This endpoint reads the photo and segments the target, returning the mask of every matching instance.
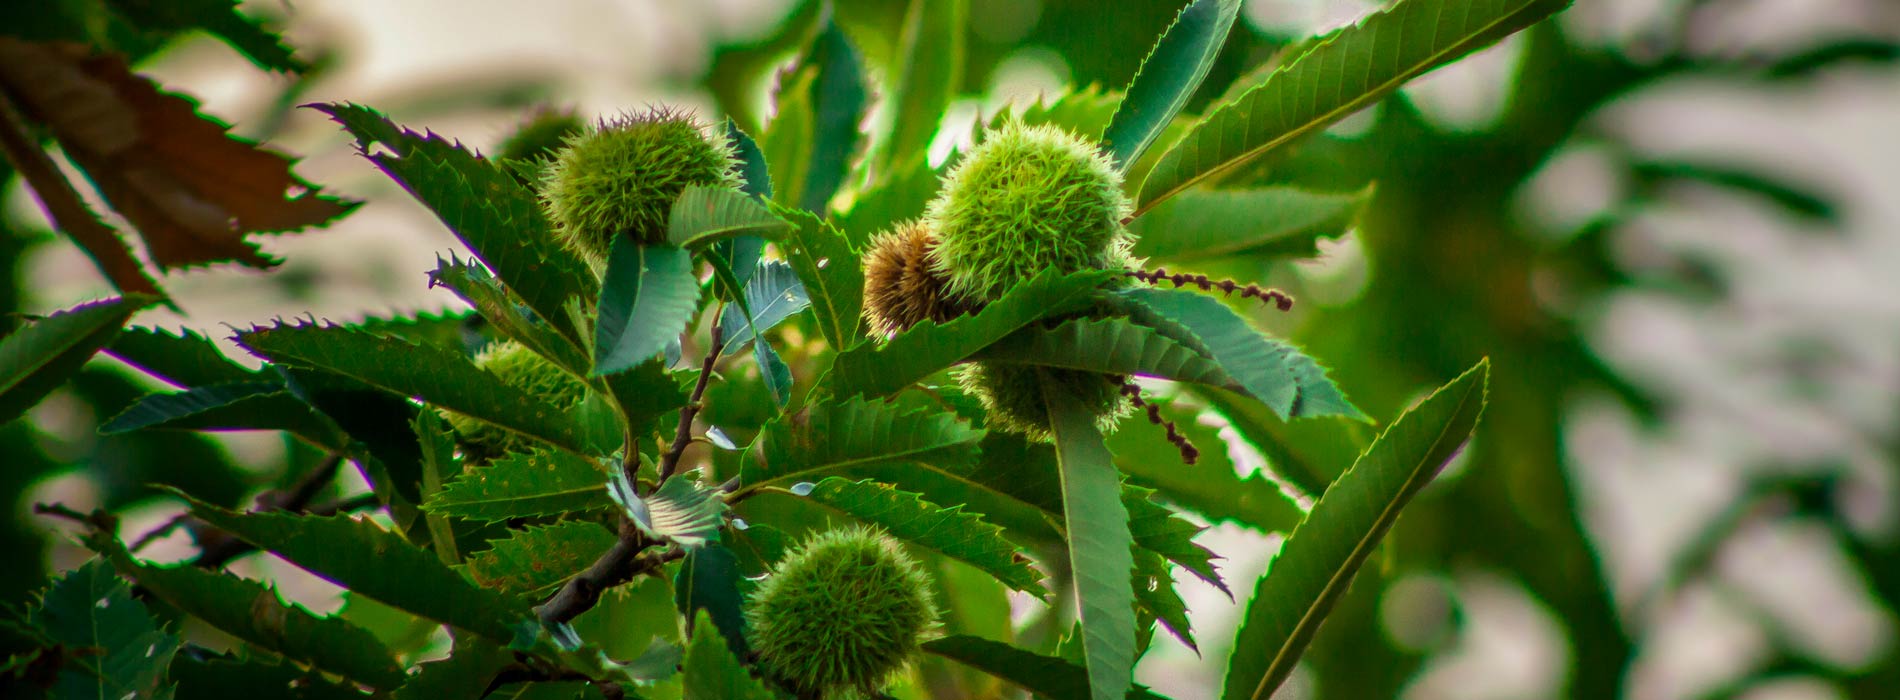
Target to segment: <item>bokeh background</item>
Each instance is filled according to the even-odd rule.
[[[1387,417],[1485,355],[1495,362],[1490,410],[1468,450],[1415,503],[1323,630],[1282,698],[1734,698],[1787,700],[1900,697],[1894,606],[1900,590],[1900,65],[1900,3],[1892,0],[1580,0],[1565,15],[1425,79],[1338,127],[1270,177],[1316,188],[1378,192],[1359,226],[1311,261],[1232,259],[1200,271],[1270,281],[1301,298],[1298,310],[1257,320],[1309,349],[1369,414]],[[264,240],[287,263],[271,273],[222,268],[171,274],[164,281],[187,315],[150,311],[136,322],[209,331],[305,314],[339,321],[458,308],[452,294],[427,288],[425,271],[459,243],[352,150],[336,127],[296,104],[349,99],[487,149],[539,103],[605,115],[661,103],[760,120],[765,93],[740,91],[724,78],[797,8],[795,0],[306,0],[244,3],[245,11],[278,18],[291,43],[320,67],[300,81],[258,71],[215,39],[180,40],[139,66],[245,134],[303,156],[300,175],[369,203],[329,230]],[[104,439],[93,430],[148,385],[104,358],[22,421],[0,428],[0,494],[6,494],[0,600],[15,600],[84,556],[50,520],[29,515],[36,500],[129,509],[135,521],[158,523],[178,509],[145,484],[192,482],[194,491],[240,503],[310,456],[272,435],[137,434]],[[976,119],[1074,85],[1123,86],[1179,4],[1173,1],[970,0],[969,54],[958,104],[932,151],[945,157]],[[30,192],[8,184],[0,240],[0,309],[42,313],[111,292],[80,251],[50,230]],[[1250,0],[1194,111],[1290,40],[1348,21],[1375,6],[1360,0]],[[1240,606],[1187,576],[1182,579],[1203,656],[1164,638],[1138,668],[1138,679],[1177,699],[1213,697]],[[1275,429],[1302,461],[1342,468],[1366,437],[1335,425],[1279,424],[1209,411],[1240,470],[1272,466],[1243,437]],[[1223,525],[1203,536],[1237,591],[1248,591],[1278,546],[1272,537]],[[837,15],[875,69],[890,50],[904,3],[839,0]],[[247,564],[319,611],[336,608],[335,592],[267,559]]]

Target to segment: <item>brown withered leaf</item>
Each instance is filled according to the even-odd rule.
[[[198,114],[193,100],[162,90],[150,80],[132,73],[122,56],[95,52],[83,45],[59,42],[29,42],[0,36],[0,85],[34,121],[44,124],[111,205],[137,228],[153,260],[163,269],[233,260],[259,269],[277,264],[246,238],[249,234],[285,232],[327,223],[351,211],[359,203],[323,195],[289,170],[294,160],[229,134],[224,124]]]

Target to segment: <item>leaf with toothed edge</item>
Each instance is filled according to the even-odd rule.
[[[1401,415],[1330,486],[1303,522],[1292,532],[1256,588],[1237,634],[1221,697],[1227,700],[1267,700],[1286,678],[1323,621],[1383,536],[1389,531],[1410,499],[1426,486],[1465,443],[1485,409],[1490,361],[1484,360]]]
[[[1401,0],[1325,37],[1233,101],[1215,107],[1159,160],[1140,187],[1137,216],[1201,181],[1317,132],[1398,89],[1403,83],[1504,38],[1567,7],[1571,0]]]
[[[256,328],[239,334],[239,343],[263,357],[290,366],[321,370],[339,374],[401,396],[419,397],[432,404],[508,430],[570,450],[583,450],[587,445],[579,422],[567,412],[556,411],[491,373],[478,368],[467,356],[439,346],[419,345],[342,326],[280,325]]]
[[[616,471],[607,482],[607,493],[642,533],[655,540],[674,543],[689,551],[720,541],[720,531],[725,524],[728,506],[715,489],[702,488],[689,477],[680,475],[668,479],[651,493],[641,497],[623,471]]]
[[[791,229],[791,225],[776,215],[759,199],[752,195],[722,187],[689,185],[669,209],[667,243],[683,248],[691,248],[742,236],[753,236],[770,239],[782,236]]]
[[[586,264],[558,243],[534,193],[501,168],[432,133],[421,134],[399,127],[371,108],[346,103],[305,105],[328,115],[356,137],[358,150],[428,207],[489,267],[507,288],[516,294],[541,318],[573,342],[582,342],[577,328],[564,311],[568,298],[591,300],[598,298],[597,286]],[[376,143],[388,148],[388,152],[371,152]]]
[[[1250,394],[1283,417],[1341,416],[1358,420],[1369,420],[1326,376],[1326,369],[1291,345],[1264,336],[1215,297],[1184,290],[1132,288],[1104,296],[1106,300],[1123,308],[1134,322],[1150,327],[1214,360]]]
[[[756,680],[716,632],[713,620],[705,611],[699,611],[694,619],[693,630],[684,658],[682,669],[682,689],[684,700],[774,700],[780,696]]]
[[[841,401],[827,400],[814,403],[797,412],[779,416],[765,426],[753,446],[763,459],[747,461],[739,473],[745,488],[815,479],[861,467],[890,462],[922,462],[964,466],[974,461],[983,433],[949,411],[906,411],[890,404],[855,398]]]
[[[1129,513],[1122,504],[1118,472],[1094,422],[1094,416],[1066,389],[1043,375],[1040,384],[1049,413],[1058,461],[1070,567],[1075,582],[1089,690],[1091,700],[1115,700],[1123,697],[1131,686],[1135,652],[1134,592],[1132,587],[1133,557]]]
[[[305,439],[314,445],[338,452],[346,451],[351,440],[334,421],[294,395],[281,382],[248,381],[207,385],[179,392],[147,394],[99,427],[101,434],[118,434],[145,429],[188,430],[212,432],[254,430],[281,430]]]
[[[1210,70],[1240,10],[1241,0],[1197,0],[1182,9],[1143,62],[1101,139],[1103,149],[1110,154],[1118,167],[1125,169],[1140,156],[1182,109]]]
[[[136,295],[79,305],[30,322],[0,338],[0,425],[18,417],[62,384],[99,350],[115,338],[123,324],[135,313],[153,302],[154,298]]]
[[[795,230],[780,243],[787,259],[807,290],[820,333],[832,348],[842,350],[858,344],[864,279],[858,267],[858,255],[835,226],[806,212],[775,206],[775,211],[795,225]]]
[[[743,599],[738,588],[739,575],[739,560],[733,552],[720,543],[712,543],[687,553],[674,579],[675,606],[681,614],[696,621],[709,619],[725,639],[729,650],[743,658],[749,654],[749,647],[745,636],[747,625],[742,611]],[[704,628],[697,625],[687,630],[688,635],[698,635]]]
[[[926,320],[880,344],[868,344],[841,352],[833,364],[830,383],[836,396],[847,397],[860,395],[874,397],[889,395],[959,362],[1012,333],[1042,319],[1084,309],[1094,303],[1094,291],[1113,277],[1111,272],[1089,270],[1065,275],[1050,269],[1020,283],[973,315],[960,316],[942,324]]]
[[[494,325],[506,335],[534,350],[538,354],[575,373],[585,374],[591,364],[581,349],[549,326],[530,317],[487,270],[472,260],[465,261],[452,254],[448,260],[438,259],[436,269],[429,273],[429,287],[445,286],[477,310],[483,319]]]
[[[170,330],[154,328],[127,327],[103,349],[106,353],[146,373],[181,388],[233,382],[252,381],[260,379],[256,373],[231,360],[205,335],[190,329]]]
[[[1057,367],[1120,375],[1132,375],[1239,389],[1240,385],[1213,360],[1169,339],[1153,329],[1121,319],[1076,319],[1049,329],[1033,327],[1017,331],[974,355],[975,360]]]
[[[598,305],[592,376],[603,376],[625,371],[659,354],[692,323],[696,313],[699,290],[691,254],[684,249],[668,245],[643,246],[625,235],[614,239]]]
[[[402,535],[387,531],[370,522],[345,516],[322,517],[281,513],[238,513],[212,506],[178,493],[190,506],[192,513],[207,524],[228,532],[351,591],[424,618],[435,620],[502,642],[512,641],[533,619],[524,600],[479,587],[443,563],[434,554],[411,545]]]
[[[617,538],[613,532],[599,524],[582,520],[566,520],[546,525],[531,525],[518,530],[510,530],[508,537],[490,541],[491,548],[468,554],[463,569],[476,583],[488,588],[535,598],[548,594],[588,567],[613,546]]]
[[[586,459],[560,451],[538,450],[529,454],[511,453],[485,465],[467,467],[461,475],[445,484],[441,491],[422,505],[424,511],[467,519],[494,522],[516,518],[558,514],[607,507],[613,505],[605,488],[605,473]]]
[[[854,480],[837,477],[829,477],[817,482],[802,496],[881,528],[892,537],[964,562],[990,574],[1010,588],[1044,598],[1050,593],[1040,582],[1043,575],[1030,566],[1030,560],[1002,535],[1002,529],[959,505],[946,508],[922,499],[918,495],[872,479]]]
[[[1238,255],[1289,258],[1306,258],[1318,256],[1317,241],[1322,238],[1338,238],[1352,228],[1371,201],[1375,188],[1368,186],[1352,193],[1316,192],[1287,187],[1270,187],[1230,190],[1190,190],[1168,200],[1130,223],[1129,230],[1136,238],[1133,255],[1160,261],[1208,260]]]

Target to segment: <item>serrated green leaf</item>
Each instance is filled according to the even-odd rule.
[[[108,4],[131,20],[138,28],[148,31],[179,31],[201,29],[217,36],[260,68],[294,73],[307,70],[309,65],[296,57],[279,35],[264,28],[259,21],[238,11],[239,0],[174,0],[167,2],[142,2],[135,0],[109,0]]]
[[[411,315],[367,316],[346,325],[376,334],[404,339],[414,343],[436,345],[468,352],[485,340],[471,324],[479,322],[479,314],[469,309],[438,311]]]
[[[232,361],[207,337],[190,329],[174,331],[153,328],[127,327],[104,348],[104,352],[148,374],[180,388],[188,388],[215,384],[257,380],[257,374]]]
[[[1190,511],[1212,522],[1231,522],[1263,532],[1290,531],[1304,515],[1296,501],[1282,493],[1278,486],[1257,472],[1242,478],[1227,455],[1227,448],[1216,429],[1197,423],[1195,414],[1181,409],[1178,404],[1163,404],[1162,415],[1176,424],[1176,429],[1200,449],[1200,457],[1194,465],[1181,465],[1177,449],[1166,438],[1165,427],[1140,420],[1128,421],[1107,439],[1121,471],[1134,483],[1155,490],[1157,495],[1177,507]]]
[[[726,520],[727,506],[715,490],[701,487],[691,477],[679,476],[668,479],[651,493],[644,496],[639,495],[623,472],[616,472],[608,481],[607,492],[641,532],[656,540],[678,544],[689,551],[720,540],[720,531]]]
[[[443,622],[505,643],[514,639],[520,626],[533,623],[525,601],[479,587],[429,553],[410,544],[403,536],[383,529],[370,522],[345,516],[318,517],[277,512],[236,513],[180,495],[190,502],[192,513],[206,523],[282,557],[296,565],[361,595],[419,616]]]
[[[675,606],[681,615],[696,622],[709,618],[732,653],[743,657],[750,652],[746,640],[746,623],[742,610],[743,600],[738,587],[740,578],[738,557],[730,550],[718,543],[712,543],[687,553],[674,579]],[[704,631],[703,625],[695,624],[686,631],[688,635],[695,637]]]
[[[861,57],[844,31],[834,22],[827,22],[816,38],[803,64],[817,70],[809,89],[812,111],[808,165],[798,201],[801,209],[823,216],[827,212],[831,198],[845,182],[862,139],[859,126],[869,105]]]
[[[686,188],[670,209],[668,224],[667,242],[680,248],[690,248],[740,236],[755,236],[765,238],[777,238],[791,230],[791,224],[773,213],[761,200],[750,194],[721,187],[691,185]]]
[[[86,538],[87,546],[105,557],[119,572],[170,605],[256,647],[380,689],[394,689],[406,679],[394,656],[369,632],[341,620],[317,617],[301,606],[285,603],[273,589],[235,576],[189,566],[159,567],[137,561],[115,537],[95,532]]]
[[[1037,102],[1026,107],[1018,118],[1027,125],[1048,124],[1058,126],[1078,134],[1098,134],[1103,132],[1111,122],[1124,98],[1120,92],[1104,91],[1097,85],[1090,85],[1082,89],[1038,98]],[[1007,114],[998,114],[990,123],[990,128],[996,128],[1010,118]]]
[[[763,261],[757,265],[757,271],[746,284],[744,295],[752,318],[746,318],[745,311],[736,307],[727,307],[720,315],[719,322],[723,339],[721,355],[730,355],[742,348],[756,336],[770,330],[788,318],[811,305],[811,299],[802,282],[789,264],[782,261]]]
[[[438,257],[437,268],[429,273],[429,287],[445,286],[471,305],[486,320],[507,336],[523,344],[558,365],[578,374],[585,374],[592,365],[583,350],[546,324],[533,319],[487,270],[472,261],[464,261],[453,255],[446,261]]]
[[[1377,101],[1409,80],[1495,42],[1565,8],[1571,0],[1403,0],[1331,35],[1276,71],[1237,100],[1215,108],[1158,161],[1141,187],[1137,216],[1199,182],[1313,133]]]
[[[820,401],[792,414],[779,416],[765,426],[755,447],[760,450],[760,460],[748,461],[740,472],[746,489],[813,479],[879,463],[918,462],[954,466],[969,464],[976,457],[976,444],[985,434],[948,411],[906,411],[889,404],[855,398],[841,401]]]
[[[441,492],[423,504],[424,511],[467,519],[495,522],[521,517],[558,514],[607,507],[613,505],[604,487],[607,475],[589,460],[562,451],[538,450],[530,454],[511,453],[484,465],[470,467],[455,479],[445,484]]]
[[[974,315],[960,316],[942,324],[927,319],[883,343],[856,347],[840,353],[833,364],[831,383],[834,394],[841,397],[862,396],[878,397],[891,394],[955,364],[1012,333],[1039,320],[1088,308],[1093,302],[1093,291],[1112,277],[1112,273],[1089,270],[1065,275],[1051,269],[1018,284]]]
[[[1127,525],[1136,546],[1156,553],[1181,566],[1224,593],[1231,594],[1212,561],[1218,557],[1210,550],[1192,541],[1204,528],[1179,516],[1169,509],[1151,500],[1152,491],[1139,486],[1123,485],[1121,489],[1121,503],[1127,515]]]
[[[1289,344],[1265,337],[1217,298],[1184,290],[1131,288],[1112,295],[1133,303],[1126,305],[1133,321],[1150,327],[1218,362],[1250,395],[1266,404],[1282,417],[1341,416],[1365,421],[1366,416],[1349,402],[1318,363]]]
[[[1341,466],[1325,464],[1326,456],[1355,454],[1362,449],[1363,443],[1354,443],[1339,425],[1286,420],[1274,415],[1270,409],[1244,395],[1205,387],[1195,387],[1190,391],[1206,400],[1211,407],[1230,424],[1243,441],[1260,452],[1267,460],[1266,469],[1293,488],[1298,496],[1308,499],[1316,498],[1337,474]]]
[[[1040,582],[1043,575],[1030,566],[1030,560],[1002,535],[1001,528],[958,506],[946,508],[924,500],[915,493],[900,490],[892,485],[869,479],[854,481],[846,478],[828,477],[816,483],[806,497],[881,528],[893,537],[969,564],[990,574],[1010,588],[1044,598],[1050,593]]]
[[[490,541],[491,548],[470,554],[465,561],[466,571],[475,582],[486,587],[535,599],[553,590],[590,565],[615,544],[617,539],[613,532],[596,523],[579,520],[567,520],[547,525],[530,525],[520,530],[511,530],[508,537]]]
[[[972,356],[983,361],[1038,365],[1086,370],[1110,374],[1134,375],[1239,389],[1239,384],[1214,361],[1162,335],[1153,329],[1121,319],[1078,319],[1050,328],[1029,327],[1018,331]]]
[[[1172,198],[1130,223],[1130,231],[1138,237],[1133,254],[1162,261],[1201,260],[1239,255],[1305,258],[1317,255],[1317,239],[1336,238],[1352,228],[1374,194],[1372,187],[1349,193],[1311,192],[1285,186],[1238,190],[1190,190]]]
[[[341,684],[326,677],[323,673],[284,663],[265,663],[255,660],[216,659],[203,661],[188,656],[177,659],[168,670],[168,677],[175,683],[172,700],[229,700],[233,698],[280,698],[284,700],[361,700],[368,697],[353,685]]]
[[[813,146],[811,136],[813,118],[812,89],[817,77],[817,68],[807,66],[782,76],[773,103],[775,110],[772,120],[763,131],[759,144],[764,155],[770,180],[773,184],[773,202],[788,208],[800,206],[810,170]],[[815,6],[823,3],[811,2]]]
[[[424,502],[434,500],[442,490],[444,481],[460,475],[463,470],[462,462],[457,459],[453,432],[442,418],[433,411],[420,411],[410,426],[417,437],[420,450],[420,495]],[[424,516],[437,555],[444,563],[453,566],[461,561],[453,527],[446,517],[432,512]]]
[[[998,642],[970,636],[951,636],[926,642],[922,647],[925,651],[972,667],[1052,700],[1085,700],[1092,697],[1087,671],[1062,659],[1033,653]],[[1137,685],[1126,692],[1124,700],[1167,700]]]
[[[741,128],[735,120],[729,119],[725,123],[726,133],[734,148],[736,158],[740,164],[741,192],[768,200],[772,200],[772,181],[767,162],[762,151],[756,141]]]
[[[571,414],[555,410],[477,366],[464,355],[436,346],[415,344],[345,327],[283,324],[239,333],[240,344],[277,363],[335,373],[398,395],[418,397],[434,405],[570,450],[584,450],[586,442],[581,426]]]
[[[1487,359],[1440,389],[1401,416],[1333,483],[1298,528],[1294,530],[1256,587],[1236,638],[1222,697],[1226,700],[1265,700],[1284,681],[1320,625],[1376,545],[1396,521],[1401,510],[1457,452],[1474,429],[1487,401],[1489,366]]]
[[[151,297],[129,296],[79,305],[30,322],[0,338],[0,425],[18,417],[62,384],[94,354],[116,337],[121,327],[132,314],[152,303]]]
[[[303,438],[313,444],[335,452],[343,452],[351,440],[336,423],[294,395],[281,383],[254,380],[223,384],[213,384],[178,392],[146,395],[98,428],[103,435],[119,434],[144,429],[190,430],[204,431],[281,430]]]
[[[1182,109],[1207,75],[1240,10],[1240,0],[1197,0],[1182,9],[1143,62],[1101,139],[1103,148],[1123,170],[1140,157]]]
[[[891,87],[886,118],[891,124],[890,136],[879,145],[876,171],[893,165],[924,161],[944,115],[962,82],[967,28],[968,0],[910,0],[893,62],[887,72]]]
[[[841,350],[858,344],[864,279],[857,264],[858,255],[834,226],[808,213],[794,210],[776,210],[795,225],[795,231],[779,244],[807,290],[820,333],[832,348]]]
[[[1068,532],[1070,566],[1080,610],[1089,693],[1092,700],[1112,700],[1124,697],[1130,687],[1135,654],[1134,593],[1131,586],[1133,537],[1113,459],[1095,426],[1093,415],[1061,385],[1046,379],[1040,383],[1049,414],[1061,478],[1064,521]]]
[[[77,662],[60,669],[51,689],[53,697],[110,700],[149,695],[157,690],[161,679],[181,643],[176,637],[160,629],[145,606],[131,597],[129,583],[115,574],[106,561],[95,559],[55,580],[27,615],[26,621],[53,643],[90,652],[72,659]]]
[[[1170,564],[1164,556],[1136,546],[1132,551],[1134,566],[1131,585],[1133,589],[1138,613],[1157,621],[1185,646],[1199,654],[1199,648],[1194,636],[1185,601],[1180,596],[1173,582]],[[1138,616],[1138,629],[1145,635],[1150,626]],[[1149,643],[1138,634],[1138,648],[1145,649]]]
[[[601,376],[622,372],[657,355],[691,323],[697,310],[698,288],[691,255],[683,249],[669,245],[645,246],[623,236],[614,240],[607,271],[602,287],[595,330],[593,376]]]
[[[683,700],[775,700],[778,696],[754,678],[722,640],[716,631],[713,622],[706,612],[700,611],[697,615],[683,665]]]
[[[565,310],[568,299],[594,300],[599,297],[592,273],[572,252],[558,244],[534,194],[509,173],[434,134],[419,134],[399,127],[374,110],[359,105],[342,103],[311,106],[331,117],[355,136],[359,150],[430,209],[541,319],[577,345],[583,340]],[[374,144],[382,144],[388,152],[371,152]]]
[[[751,523],[742,529],[736,528],[727,545],[740,561],[742,575],[749,577],[757,577],[765,574],[796,544],[792,537],[780,529],[761,523]]]
[[[417,673],[391,695],[392,700],[477,700],[487,695],[490,684],[514,658],[512,653],[498,644],[476,637],[456,637],[453,654],[446,659],[419,664]]]

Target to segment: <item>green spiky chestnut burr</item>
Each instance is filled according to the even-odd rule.
[[[722,133],[707,133],[691,116],[664,108],[599,123],[594,129],[570,138],[544,172],[541,190],[543,204],[563,243],[582,257],[603,265],[615,236],[628,235],[643,243],[656,244],[665,241],[667,220],[672,204],[689,185],[739,187],[740,177],[733,148]]]
[[[1094,144],[1052,125],[1027,126],[1014,121],[994,130],[947,174],[942,190],[928,206],[926,217],[934,226],[938,238],[937,263],[952,293],[977,303],[994,300],[1013,285],[1051,268],[1066,272],[1106,268],[1116,247],[1125,247],[1128,234],[1120,222],[1132,211],[1119,173]]]
[[[962,305],[954,302],[946,293],[946,280],[935,267],[936,236],[926,221],[909,221],[896,224],[892,230],[876,237],[863,257],[865,292],[864,314],[869,324],[882,335],[891,336],[927,319],[942,323],[968,310]]]
[[[1129,252],[1133,239],[1121,223],[1131,212],[1120,173],[1093,143],[1051,125],[1029,126],[1013,121],[985,135],[984,141],[948,173],[943,189],[927,208],[926,220],[936,231],[935,264],[951,298],[974,305],[996,300],[1011,287],[1046,270],[1129,269],[1138,265]],[[988,412],[990,427],[1047,440],[1051,428],[1036,366],[978,362],[965,366],[958,375],[964,390],[978,398]],[[1041,367],[1051,380],[1074,393],[1107,431],[1131,410],[1131,404],[1121,392],[1122,376]]]
[[[518,342],[507,340],[489,345],[473,361],[480,368],[493,374],[506,384],[518,389],[555,410],[565,412],[573,409],[585,400],[587,389],[585,384]],[[454,412],[440,411],[452,428],[465,458],[472,464],[486,463],[509,452],[523,452],[531,448],[532,440],[507,430]]]
[[[938,615],[929,593],[930,580],[897,543],[877,529],[859,527],[820,532],[786,555],[752,594],[745,611],[751,633],[750,640],[763,672],[803,697],[836,697],[854,692],[871,695],[919,653],[921,644],[934,629]]]

